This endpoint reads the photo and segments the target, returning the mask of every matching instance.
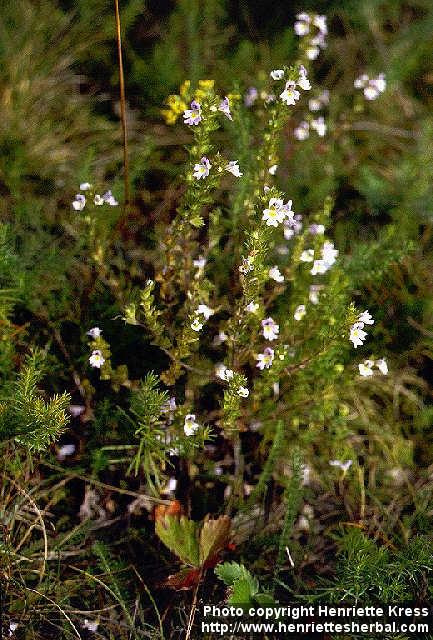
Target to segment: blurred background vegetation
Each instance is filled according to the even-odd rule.
[[[296,117],[283,135],[280,184],[300,211],[315,211],[330,193],[335,197],[330,231],[342,256],[355,301],[375,316],[372,351],[389,354],[401,378],[389,395],[392,427],[410,443],[413,458],[404,451],[395,452],[408,465],[415,490],[411,500],[392,505],[393,524],[383,524],[384,535],[409,539],[412,529],[426,535],[431,527],[430,477],[433,451],[433,407],[430,394],[433,377],[433,108],[433,5],[430,0],[371,0],[242,2],[231,0],[122,0],[121,5],[133,200],[128,208],[118,207],[104,223],[104,261],[96,268],[86,227],[78,225],[71,203],[81,181],[107,185],[122,200],[122,150],[114,12],[112,0],[14,0],[0,8],[0,218],[2,225],[0,271],[3,337],[0,352],[3,398],[10,392],[10,377],[24,365],[29,343],[47,353],[44,386],[47,395],[69,391],[73,405],[82,403],[79,379],[94,388],[95,404],[86,408],[85,418],[74,419],[69,433],[81,454],[71,476],[38,471],[36,481],[30,462],[23,472],[13,465],[6,473],[34,483],[43,496],[48,482],[56,488],[50,507],[58,506],[59,534],[70,542],[88,534],[72,521],[80,505],[79,475],[100,478],[109,464],[99,450],[105,444],[123,441],[128,431],[120,406],[123,402],[87,371],[88,350],[84,334],[89,327],[99,324],[112,348],[113,362],[127,363],[131,378],[144,378],[148,371],[165,365],[155,361],[155,349],[133,328],[116,321],[133,288],[151,278],[156,249],[155,222],[164,222],[175,210],[188,135],[181,123],[168,127],[160,113],[168,94],[177,93],[183,81],[213,78],[222,93],[263,86],[269,71],[295,59],[298,43],[292,27],[299,10],[327,14],[330,33],[327,49],[315,64],[313,85],[330,90],[330,104],[325,116],[330,130],[325,139],[296,142],[292,132]],[[106,538],[116,546],[117,534],[126,546],[128,560],[153,571],[163,552],[149,545],[146,562],[139,557],[148,526],[138,522],[127,535],[120,522]],[[386,73],[388,88],[380,99],[368,104],[354,97],[353,80],[362,73]],[[335,580],[345,576],[345,587],[358,579],[347,574],[354,561],[350,545],[358,545],[361,560],[375,554],[361,533],[341,543],[341,562]],[[326,574],[330,560],[327,549],[316,540],[314,570]],[[250,563],[267,540],[271,557],[276,544],[271,531],[244,552]],[[107,575],[110,552],[93,546],[91,552]],[[70,599],[60,580],[46,587],[52,598]],[[217,495],[197,507],[199,517],[216,508]],[[75,594],[82,608],[91,608],[92,590]],[[107,579],[119,603],[129,584],[114,585]],[[266,574],[266,560],[256,561],[257,570]],[[169,561],[165,556],[157,575],[164,574]],[[405,524],[397,535],[395,522],[400,518]],[[122,480],[110,475],[110,482],[125,487]],[[140,486],[134,479],[127,487],[135,492]],[[117,515],[126,505],[115,506]]]

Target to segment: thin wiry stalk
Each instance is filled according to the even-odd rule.
[[[128,204],[130,200],[129,183],[129,170],[128,147],[127,131],[126,112],[126,102],[123,63],[121,33],[121,24],[120,19],[119,0],[114,0],[116,24],[117,46],[118,54],[119,74],[120,96],[120,101],[121,119],[123,139],[123,154],[124,176],[124,198],[125,204]]]

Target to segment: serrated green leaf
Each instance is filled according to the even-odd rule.
[[[183,562],[188,565],[195,567],[200,567],[200,560],[198,536],[198,524],[188,519],[184,516],[179,517],[167,515],[156,522],[155,531],[162,542]]]

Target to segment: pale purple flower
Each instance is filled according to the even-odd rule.
[[[102,330],[98,327],[92,327],[87,333],[87,335],[91,337],[92,339],[96,339],[100,337],[102,333]]]
[[[97,621],[93,621],[86,619],[85,620],[83,626],[83,627],[89,631],[94,632],[96,632],[99,626],[99,624]]]
[[[315,15],[313,18],[313,23],[319,30],[321,34],[325,35],[328,33],[327,24],[327,19],[325,15]]]
[[[262,334],[264,338],[270,341],[276,340],[278,338],[279,330],[279,325],[275,323],[275,321],[270,317],[261,321],[262,329]]]
[[[103,201],[111,206],[118,206],[118,202],[114,197],[110,189],[105,193],[104,193],[102,197]]]
[[[85,410],[85,406],[81,405],[71,405],[67,408],[71,416],[75,418],[80,416]]]
[[[284,221],[284,238],[287,240],[291,239],[294,236],[299,234],[302,229],[302,215],[298,214],[289,218]]]
[[[86,203],[86,199],[84,195],[80,194],[75,195],[75,199],[72,203],[72,207],[73,207],[75,211],[82,211],[84,208]]]
[[[240,171],[239,165],[238,167],[238,161],[234,160],[235,161],[229,161],[228,165],[225,167],[226,171],[230,172],[231,173],[236,177],[240,177],[244,174]]]
[[[184,119],[184,123],[190,125],[197,125],[202,121],[201,112],[201,107],[200,103],[193,99],[190,106],[192,107],[188,110],[185,110],[183,115]]]
[[[310,30],[310,22],[311,20],[310,15],[304,12],[297,14],[297,20],[294,25],[294,29],[295,33],[299,36],[304,36],[308,34]]]
[[[329,270],[330,266],[325,260],[321,259],[316,259],[318,260],[314,260],[313,266],[310,272],[313,275],[323,275]]]
[[[325,228],[323,224],[318,224],[314,223],[310,225],[308,230],[311,235],[323,235],[325,230]]]
[[[311,86],[310,82],[307,77],[307,72],[306,68],[302,65],[300,65],[299,71],[299,75],[298,79],[297,84],[303,90],[310,90]]]
[[[198,180],[202,178],[208,177],[211,167],[210,161],[206,157],[202,157],[199,163],[195,164],[194,169],[193,176]]]
[[[220,103],[218,110],[222,112],[227,118],[231,120],[233,119],[230,110],[230,105],[229,100],[226,96]]]
[[[59,447],[57,453],[57,459],[61,461],[65,460],[66,457],[74,454],[76,449],[75,445],[73,444],[66,444]]]
[[[266,368],[269,369],[273,363],[274,357],[274,351],[271,347],[266,347],[263,353],[257,354],[256,359],[258,361],[256,367],[262,370]]]
[[[295,128],[293,132],[296,139],[302,141],[308,138],[309,136],[309,123],[306,121],[301,121],[297,127]]]
[[[374,324],[374,320],[368,310],[363,311],[358,317],[358,322],[365,324],[371,325]]]
[[[259,304],[252,301],[246,307],[247,312],[252,313],[256,313],[259,309]]]
[[[81,191],[85,191],[90,189],[92,185],[88,182],[85,182],[80,184],[80,189]]]
[[[227,334],[223,331],[221,331],[214,337],[213,344],[216,346],[218,346],[225,342],[228,338]]]
[[[256,88],[254,87],[250,87],[247,91],[244,98],[244,103],[246,107],[251,107],[256,101],[258,97],[258,92]]]

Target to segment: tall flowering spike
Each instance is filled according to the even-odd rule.
[[[279,334],[279,325],[275,323],[275,321],[270,317],[261,321],[262,328],[262,333],[265,339],[272,341],[277,339]]]
[[[256,367],[262,370],[266,368],[269,369],[273,363],[274,357],[274,350],[269,347],[265,348],[263,353],[257,355],[256,357],[257,363]]]
[[[209,176],[209,174],[211,167],[210,161],[206,157],[202,157],[199,163],[195,164],[193,174],[194,177],[198,180]]]
[[[201,122],[202,118],[201,111],[201,107],[200,103],[195,100],[191,101],[191,108],[184,111],[183,115],[185,124],[192,125],[197,125]]]
[[[233,120],[230,110],[230,105],[229,100],[226,96],[220,103],[218,110],[225,114],[229,120]]]
[[[300,92],[296,88],[296,83],[290,80],[286,82],[285,88],[280,95],[281,100],[288,106],[295,105],[298,100],[299,100],[300,96]]]

